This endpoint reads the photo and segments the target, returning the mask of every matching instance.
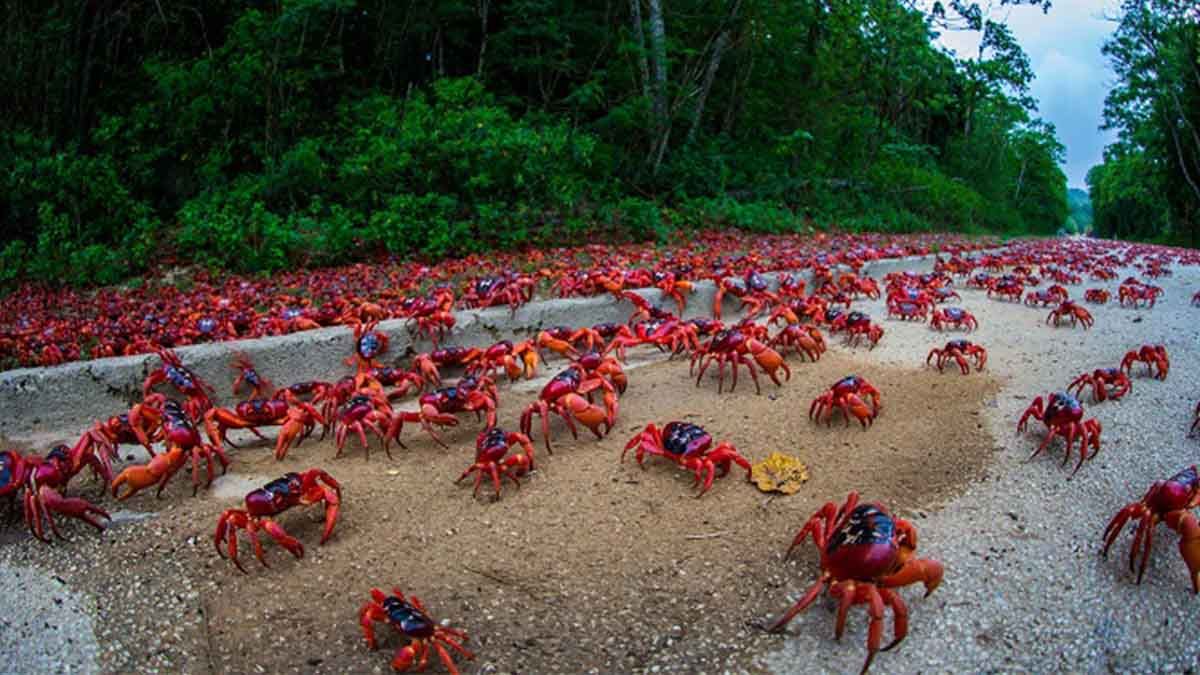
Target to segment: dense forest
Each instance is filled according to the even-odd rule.
[[[1086,234],[1093,231],[1093,209],[1088,191],[1070,187],[1067,192],[1068,216],[1063,227],[1063,231],[1074,234]]]
[[[1037,118],[1030,62],[1007,28],[967,0],[929,3],[912,0],[685,0],[394,2],[387,0],[214,0],[180,3],[161,0],[3,1],[5,30],[0,35],[0,177],[0,281],[26,279],[108,284],[158,264],[194,263],[239,271],[269,271],[297,265],[324,265],[382,255],[438,257],[489,248],[576,242],[589,238],[661,240],[677,229],[706,226],[778,231],[823,227],[901,231],[927,228],[1017,233],[1058,231],[1068,216],[1061,146],[1051,125]],[[1129,131],[1128,148],[1111,160],[1174,161],[1176,149],[1144,128],[1158,119],[1149,114]],[[944,30],[980,31],[979,52],[959,58],[935,44]],[[1130,78],[1149,53],[1130,35]],[[1184,77],[1183,56],[1156,56]],[[1180,106],[1200,109],[1194,81]],[[1047,0],[1001,0],[1051,10]],[[1154,94],[1128,85],[1130,99]],[[1200,182],[1195,153],[1186,169]],[[1173,33],[1162,48],[1183,48]]]
[[[1118,81],[1106,100],[1105,125],[1118,132],[1118,141],[1105,149],[1104,162],[1090,169],[1087,179],[1094,210],[1095,232],[1104,236],[1155,240],[1200,247],[1200,6],[1193,0],[1123,0],[1116,31],[1104,47]]]

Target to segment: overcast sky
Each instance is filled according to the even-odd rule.
[[[1027,7],[1006,7],[993,11],[992,18],[1006,22],[1031,61],[1036,77],[1031,89],[1040,106],[1038,115],[1056,125],[1058,137],[1066,147],[1066,162],[1064,168],[1069,186],[1086,189],[1085,178],[1088,169],[1101,161],[1104,147],[1116,134],[1100,130],[1105,95],[1114,78],[1100,49],[1105,39],[1114,29],[1116,25],[1102,17],[1115,14],[1116,0],[1053,0],[1053,5],[1046,15],[1039,9]],[[973,57],[977,52],[980,34],[963,31],[946,31],[940,41],[963,56]]]

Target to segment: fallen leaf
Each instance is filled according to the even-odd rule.
[[[752,467],[751,478],[761,492],[778,492],[788,495],[794,494],[809,477],[807,467],[796,457],[773,451],[768,458]]]

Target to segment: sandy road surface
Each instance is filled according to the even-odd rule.
[[[469,462],[476,425],[471,419],[445,436],[452,450],[442,450],[414,430],[392,460],[375,451],[368,462],[357,447],[335,461],[330,443],[307,443],[277,464],[262,447],[235,451],[235,469],[211,491],[194,498],[184,477],[159,500],[145,494],[125,503],[117,524],[102,535],[69,525],[72,541],[48,546],[29,540],[16,521],[0,528],[0,564],[6,585],[0,592],[0,671],[385,672],[390,650],[366,651],[353,615],[369,586],[398,584],[421,595],[436,615],[470,631],[478,657],[464,672],[690,671],[744,670],[853,672],[865,656],[866,613],[857,607],[841,644],[832,640],[833,608],[823,600],[793,622],[786,636],[765,635],[754,625],[781,612],[814,579],[816,558],[810,549],[786,564],[781,557],[792,534],[818,505],[855,489],[912,519],[921,532],[921,554],[944,561],[947,581],[930,599],[907,589],[912,625],[907,642],[876,659],[877,672],[1028,670],[1183,670],[1197,667],[1200,602],[1192,595],[1172,536],[1161,530],[1144,584],[1135,587],[1124,562],[1129,536],[1123,537],[1109,561],[1098,556],[1099,537],[1110,515],[1156,480],[1198,460],[1200,441],[1185,438],[1197,392],[1189,376],[1200,364],[1200,310],[1187,306],[1200,272],[1178,269],[1156,309],[1092,308],[1098,324],[1092,331],[1045,326],[1045,311],[986,299],[983,293],[959,289],[982,329],[967,337],[989,347],[989,372],[968,377],[924,369],[925,354],[948,339],[923,325],[884,320],[882,302],[863,305],[889,332],[876,350],[848,349],[836,343],[817,365],[791,360],[793,378],[780,390],[766,382],[760,397],[744,378],[735,394],[717,394],[714,380],[695,388],[683,363],[656,362],[633,369],[616,430],[606,440],[572,439],[557,422],[553,457],[538,443],[538,471],[497,502],[450,483]],[[1165,383],[1138,376],[1126,400],[1087,407],[1104,424],[1103,451],[1071,481],[1058,463],[1061,451],[1024,463],[1039,437],[1014,435],[1015,420],[1034,395],[1060,389],[1081,371],[1117,363],[1128,347],[1162,341],[1172,354],[1172,375]],[[245,577],[211,551],[211,527],[221,510],[238,505],[241,493],[284,472],[324,466],[346,486],[344,516],[330,544],[318,548],[319,514],[288,513],[282,520],[308,547],[302,562],[270,546],[268,571],[251,562]],[[692,420],[735,444],[754,462],[776,449],[798,453],[813,477],[796,497],[767,499],[733,475],[720,481],[703,500],[694,500],[690,478],[667,465],[651,464],[645,472],[617,461],[623,443],[649,421]],[[885,411],[871,431],[814,426],[805,417],[809,399],[850,371],[865,375],[883,390]],[[501,424],[510,427],[537,387],[523,384],[502,390]]]

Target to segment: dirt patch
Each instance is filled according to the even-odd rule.
[[[816,365],[792,361],[793,377],[781,390],[767,382],[760,397],[745,377],[735,393],[717,394],[715,379],[694,387],[686,361],[658,363],[632,371],[617,427],[606,440],[572,439],[560,422],[553,424],[555,455],[548,456],[538,440],[538,469],[518,491],[508,484],[500,502],[451,482],[471,461],[477,424],[471,419],[443,437],[453,450],[442,450],[414,429],[391,461],[375,450],[367,462],[357,446],[335,462],[330,443],[306,443],[279,464],[263,446],[234,451],[234,472],[266,478],[321,465],[343,484],[343,518],[329,544],[319,548],[320,512],[285,514],[281,522],[306,544],[307,556],[300,562],[268,543],[269,571],[247,557],[248,577],[214,555],[210,538],[218,513],[238,501],[191,497],[187,477],[181,475],[157,503],[150,494],[132,499],[134,508],[163,509],[158,519],[123,524],[106,534],[78,571],[58,566],[71,583],[97,595],[105,624],[128,627],[101,637],[120,643],[104,663],[107,670],[141,669],[153,664],[188,670],[348,673],[385,669],[400,638],[388,634],[379,653],[367,651],[355,619],[370,586],[398,586],[423,598],[434,616],[469,631],[477,661],[462,664],[465,671],[625,671],[657,665],[678,671],[752,666],[752,658],[778,640],[753,627],[753,622],[787,608],[788,594],[804,590],[817,567],[811,550],[787,566],[780,563],[789,538],[821,503],[857,490],[918,521],[922,511],[953,496],[985,469],[995,445],[983,422],[983,410],[999,388],[992,376],[868,367],[844,354],[830,353]],[[718,439],[732,442],[754,463],[776,450],[800,455],[812,478],[794,497],[766,497],[736,473],[718,481],[704,499],[695,499],[691,476],[662,461],[618,463],[623,444],[649,421],[664,423],[676,418],[702,424]],[[882,390],[884,410],[872,429],[815,426],[806,418],[810,400],[849,372],[864,376]],[[501,425],[511,428],[532,394],[502,390]],[[74,528],[76,540],[93,535]]]

